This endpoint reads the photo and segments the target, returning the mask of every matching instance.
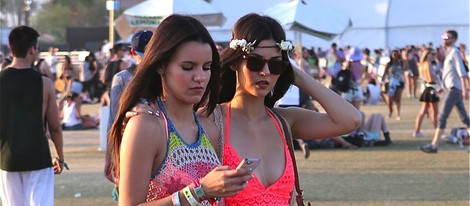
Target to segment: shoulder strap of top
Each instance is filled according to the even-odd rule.
[[[295,177],[295,187],[297,195],[296,194],[296,199],[297,205],[302,206],[304,206],[303,199],[303,191],[300,187],[298,172],[296,162],[293,145],[292,133],[290,127],[290,126],[285,118],[276,111],[274,109],[270,109],[277,121],[281,123],[283,132],[286,139],[286,143],[287,143],[292,160]]]

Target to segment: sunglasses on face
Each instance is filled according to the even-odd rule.
[[[249,70],[254,72],[258,72],[262,71],[266,63],[268,64],[268,67],[271,74],[278,75],[282,74],[287,68],[288,64],[289,63],[280,59],[274,59],[266,60],[261,57],[257,56],[249,55],[243,55],[243,57],[246,61],[246,65]]]
[[[452,39],[452,38],[446,35],[444,35],[440,37],[444,40],[447,40]]]

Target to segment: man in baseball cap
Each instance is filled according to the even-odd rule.
[[[130,51],[135,61],[136,62],[126,69],[119,72],[113,77],[112,84],[110,92],[110,111],[109,120],[107,128],[108,132],[114,120],[115,116],[117,112],[118,104],[121,94],[132,78],[135,70],[142,59],[144,55],[145,48],[147,44],[151,38],[154,32],[147,30],[140,30],[133,35],[131,43],[131,47]]]
[[[140,30],[133,35],[131,43],[131,53],[136,63],[132,65],[126,69],[117,73],[113,78],[112,83],[110,94],[110,110],[107,127],[107,134],[115,118],[117,111],[120,97],[125,88],[132,79],[135,70],[142,59],[144,55],[145,49],[153,34],[153,32],[148,30]],[[106,153],[105,164],[105,169],[109,167],[110,159],[109,149]],[[113,177],[106,177],[113,182]]]
[[[141,59],[143,57],[145,48],[147,44],[151,38],[153,34],[153,32],[148,30],[140,30],[133,35],[131,45],[131,51],[134,56],[137,54]],[[133,53],[135,52],[136,54]]]

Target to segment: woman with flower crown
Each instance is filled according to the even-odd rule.
[[[270,17],[256,14],[249,14],[240,18],[234,25],[230,47],[221,53],[221,87],[219,91],[219,106],[216,110],[220,109],[224,123],[223,128],[225,142],[223,150],[223,164],[235,168],[243,158],[260,158],[260,165],[253,171],[254,178],[249,181],[247,187],[235,196],[225,198],[225,205],[289,205],[294,187],[293,164],[285,138],[280,128],[281,123],[277,121],[272,112],[273,109],[284,118],[290,126],[293,137],[302,139],[323,138],[344,134],[352,131],[360,125],[361,115],[352,105],[305,73],[297,69],[292,69],[288,59],[288,52],[293,50],[292,44],[286,40],[285,33],[279,23]],[[296,107],[284,108],[272,108],[276,101],[281,98],[293,83],[307,94],[317,100],[327,113],[321,113]]]
[[[279,23],[270,17],[253,14],[249,14],[240,18],[234,26],[232,39],[229,48],[221,52],[221,87],[218,92],[219,102],[213,113],[206,113],[203,109],[199,113],[199,119],[204,128],[212,128],[218,126],[222,142],[213,142],[216,148],[223,147],[219,150],[222,161],[222,165],[234,168],[245,158],[255,158],[260,160],[259,166],[254,169],[253,174],[254,178],[249,180],[246,188],[232,196],[226,196],[222,201],[226,206],[239,205],[290,205],[292,197],[295,177],[293,163],[280,123],[274,116],[272,109],[286,119],[292,131],[294,137],[303,139],[324,138],[335,136],[351,132],[360,125],[361,115],[352,105],[302,71],[292,68],[288,59],[288,52],[293,50],[292,44],[286,40],[284,31]],[[305,109],[295,107],[287,108],[273,108],[276,101],[281,98],[293,83],[307,94],[315,98],[327,113],[320,113]],[[138,111],[151,112],[156,109],[141,104],[134,108]],[[130,111],[128,116],[137,116]]]

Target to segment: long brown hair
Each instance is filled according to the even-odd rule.
[[[111,151],[111,161],[110,168],[105,168],[105,172],[109,175],[119,174],[120,147],[122,139],[123,122],[125,118],[125,113],[130,110],[137,103],[140,98],[145,98],[149,100],[154,100],[162,95],[162,77],[157,71],[166,67],[180,45],[187,42],[192,41],[207,43],[211,46],[212,53],[211,76],[208,85],[199,103],[195,104],[193,109],[196,110],[201,106],[205,105],[207,116],[211,114],[217,103],[217,90],[219,86],[219,82],[218,78],[220,65],[218,52],[214,42],[206,28],[196,19],[188,16],[178,15],[171,15],[162,22],[155,31],[146,48],[143,59],[137,68],[133,79],[123,93],[120,100],[118,112],[110,130],[108,136],[108,147]]]
[[[277,21],[270,17],[266,16],[262,16],[252,13],[253,14],[248,14],[240,18],[235,25],[232,32],[232,39],[244,39],[248,42],[255,42],[255,47],[263,40],[273,39],[277,42],[285,41],[286,39],[285,33],[282,27]],[[219,103],[223,103],[232,100],[236,89],[236,72],[230,68],[241,63],[242,57],[245,53],[239,49],[235,50],[228,48],[221,53],[221,88],[219,91]],[[269,107],[273,107],[276,101],[282,97],[294,81],[294,74],[290,63],[288,63],[288,69],[282,74],[281,74],[274,87],[272,92],[265,97],[265,105]],[[282,51],[282,60],[288,62],[289,62],[288,56],[286,51]]]

